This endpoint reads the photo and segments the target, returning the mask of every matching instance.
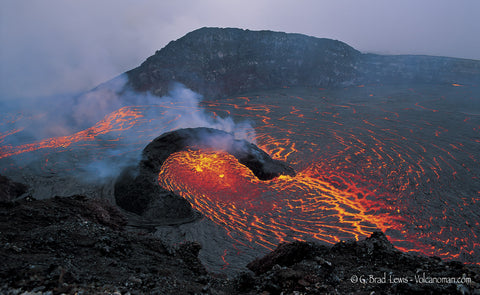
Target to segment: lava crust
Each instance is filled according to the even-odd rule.
[[[283,175],[295,176],[296,172],[284,162],[272,159],[269,155],[255,145],[244,140],[235,139],[232,133],[210,128],[201,127],[181,129],[166,133],[158,137],[145,147],[142,153],[142,158],[137,167],[127,167],[118,178],[115,184],[115,198],[118,205],[128,211],[156,220],[163,220],[169,223],[185,222],[194,218],[194,213],[190,204],[186,200],[170,191],[158,186],[158,175],[165,160],[173,153],[190,149],[206,149],[226,152],[234,156],[239,162],[247,167],[261,180],[268,180]]]

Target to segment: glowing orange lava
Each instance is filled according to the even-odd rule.
[[[297,240],[309,240],[314,239],[330,243],[352,238],[358,239],[370,235],[373,231],[399,228],[398,224],[392,221],[389,216],[377,211],[385,206],[367,199],[374,193],[368,189],[349,182],[332,171],[322,171],[322,167],[314,165],[298,173],[296,177],[282,176],[269,181],[259,181],[250,170],[241,164],[232,156],[223,152],[189,150],[172,154],[164,164],[159,175],[160,185],[179,194],[189,200],[193,207],[215,222],[225,227],[231,236],[236,236],[237,242],[247,241],[259,244],[266,248],[271,249],[281,242]]]
[[[162,169],[159,175],[159,180],[162,181],[169,178],[175,177],[182,182],[173,187],[167,187],[172,190],[178,190],[180,186],[194,195],[207,195],[219,202],[225,202],[248,199],[254,198],[257,193],[257,189],[256,184],[260,182],[248,168],[241,164],[231,155],[226,152],[189,150],[172,154],[165,162],[163,167],[172,167],[172,169]]]
[[[82,141],[93,141],[100,135],[114,131],[123,131],[130,128],[136,124],[136,120],[143,115],[134,107],[124,107],[107,116],[96,124],[94,126],[71,135],[58,137],[49,138],[41,141],[14,147],[10,146],[0,146],[0,159],[24,153],[47,148],[52,148],[67,147],[74,143]]]
[[[278,92],[261,92],[257,95],[225,98],[213,101],[204,101],[200,104],[216,118],[231,116],[235,121],[250,120],[256,129],[249,136],[273,158],[288,162],[298,171],[296,178],[283,176],[269,181],[260,181],[231,155],[222,152],[190,150],[174,154],[165,162],[159,177],[161,186],[179,193],[208,218],[223,226],[232,238],[246,245],[258,244],[269,249],[284,241],[313,239],[329,243],[366,236],[378,229],[385,231],[390,241],[399,249],[468,262],[478,263],[480,255],[479,230],[480,179],[479,150],[480,114],[473,107],[478,100],[478,90],[472,86],[448,84],[439,91],[437,87],[407,88],[394,90],[380,86],[362,85],[341,90],[311,89],[304,92],[286,88]],[[155,137],[165,132],[191,126],[182,124],[182,114],[199,111],[191,106],[169,102],[162,105],[124,107],[112,113],[90,128],[70,135],[12,146],[25,133],[16,121],[31,119],[22,115],[2,118],[5,127],[0,134],[0,156],[2,172],[18,169],[16,161],[23,159],[19,154],[45,149],[45,154],[40,153],[42,169],[54,172],[64,169],[74,169],[88,150],[88,157],[106,157],[109,151],[121,145],[127,152],[139,151]],[[68,160],[53,155],[66,152]],[[9,156],[16,156],[15,161],[9,160]]]

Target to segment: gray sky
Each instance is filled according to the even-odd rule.
[[[87,90],[124,72],[137,66],[149,56],[172,40],[176,40],[191,31],[204,26],[217,27],[235,27],[253,30],[265,29],[303,34],[340,40],[363,52],[370,52],[390,54],[425,54],[480,59],[480,0],[294,0],[290,1],[274,0],[178,0],[174,1],[152,0],[1,0],[0,8],[0,100],[47,95]]]

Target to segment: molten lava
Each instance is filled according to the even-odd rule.
[[[221,203],[255,198],[257,191],[257,184],[261,182],[254,175],[246,166],[239,164],[237,159],[233,156],[225,152],[215,151],[208,151],[188,150],[172,154],[165,162],[159,176],[159,180],[165,188],[175,191],[187,191],[191,194],[189,200],[194,201],[196,196],[208,195],[211,199]],[[176,184],[167,180],[176,179]]]
[[[163,165],[158,179],[161,185],[180,194],[208,218],[223,226],[231,237],[245,245],[257,244],[270,249],[283,241],[315,239],[329,243],[365,236],[378,229],[385,231],[391,242],[400,249],[469,262],[478,263],[480,255],[480,178],[479,151],[480,114],[475,106],[478,101],[478,86],[451,84],[433,87],[428,85],[412,89],[365,85],[337,90],[287,88],[246,97],[234,97],[202,102],[202,106],[216,117],[232,116],[237,122],[246,118],[254,123],[256,144],[275,159],[289,162],[298,172],[295,177],[282,176],[268,181],[261,181],[229,154],[210,150],[190,150],[172,154]],[[121,152],[138,151],[159,134],[179,128],[193,126],[180,124],[185,106],[172,104],[126,107],[107,116],[93,127],[68,136],[45,139],[31,143],[14,140],[24,132],[12,121],[23,119],[5,117],[2,131],[0,135],[0,160],[2,173],[36,171],[16,166],[23,153],[39,150],[40,164],[56,172],[81,162],[82,156],[109,157],[108,151],[122,144]],[[171,110],[175,115],[166,116]]]
[[[8,146],[0,146],[0,159],[24,153],[47,148],[55,149],[60,147],[65,148],[75,143],[82,141],[94,141],[100,135],[116,131],[124,131],[130,128],[136,124],[138,119],[143,116],[136,107],[123,107],[107,116],[95,125],[87,129],[68,136],[56,137],[50,138],[37,142],[14,147]],[[10,135],[18,130],[4,136]]]
[[[248,168],[242,165],[232,156],[223,152],[190,150],[172,154],[165,162],[159,175],[159,181],[162,186],[179,194],[187,199],[196,209],[215,222],[225,227],[231,236],[238,236],[237,241],[243,244],[245,240],[259,244],[270,250],[281,242],[299,240],[315,239],[331,243],[350,238],[357,239],[361,236],[369,236],[375,229],[399,228],[398,224],[392,222],[388,216],[376,211],[383,206],[377,202],[367,200],[374,192],[347,181],[333,171],[322,171],[322,167],[315,165],[299,173],[296,177],[282,176],[269,181],[259,181]]]

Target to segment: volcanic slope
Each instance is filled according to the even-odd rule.
[[[363,54],[343,42],[329,39],[311,37],[306,35],[267,31],[253,31],[230,28],[203,28],[194,31],[177,40],[173,41],[150,57],[140,66],[127,72],[130,86],[137,91],[148,91],[158,96],[162,96],[168,93],[169,84],[173,81],[180,82],[189,88],[210,98],[218,98],[249,91],[273,89],[285,86],[302,86],[327,88],[367,84],[397,84],[414,83],[443,84],[447,83],[476,84],[480,81],[480,61],[443,57],[405,55],[391,56],[387,55]]]

